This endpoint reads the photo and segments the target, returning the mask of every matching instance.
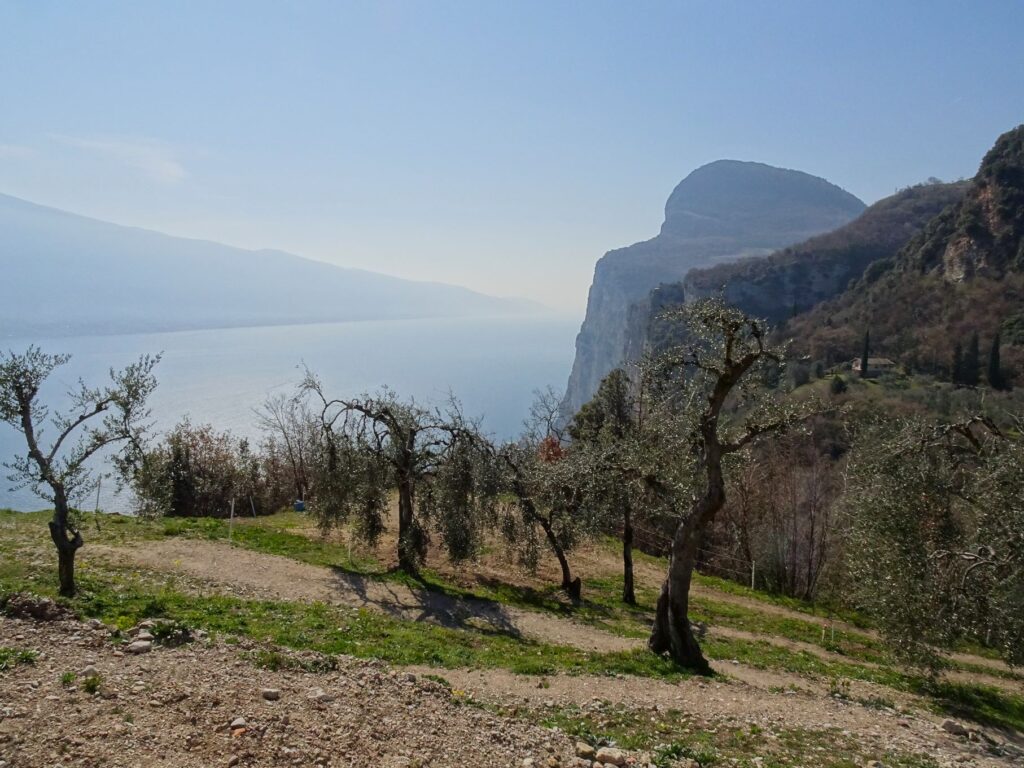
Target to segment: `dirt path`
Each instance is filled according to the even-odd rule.
[[[214,541],[167,539],[147,542],[125,549],[98,545],[83,551],[83,560],[94,558],[166,572],[176,572],[217,584],[248,596],[285,600],[316,601],[376,610],[407,621],[430,621],[447,627],[478,630],[482,627],[516,637],[522,637],[598,652],[619,651],[637,647],[638,641],[613,635],[567,619],[483,600],[456,598],[426,589],[414,589],[402,584],[384,581],[334,569],[305,564],[285,557],[260,553]]]
[[[106,627],[69,620],[45,622],[0,618],[0,638],[37,654],[35,662],[5,671],[0,688],[0,759],[13,766],[107,765],[125,768],[144,764],[179,767],[293,765],[353,768],[372,765],[380,768],[575,765],[573,740],[563,733],[529,724],[562,705],[603,718],[611,702],[640,717],[682,723],[702,733],[761,732],[764,746],[792,734],[817,734],[821,744],[856,743],[859,765],[870,756],[885,759],[893,753],[929,755],[939,767],[1009,768],[1017,758],[987,754],[984,743],[950,736],[931,715],[899,715],[801,692],[767,693],[734,681],[692,679],[676,684],[624,677],[560,676],[539,679],[499,671],[441,670],[454,691],[424,677],[439,672],[435,668],[393,670],[383,663],[340,657],[333,671],[265,670],[241,660],[239,654],[263,647],[256,643],[195,642],[174,649],[157,646],[142,655],[125,654]],[[62,683],[64,673],[89,670],[98,691],[86,692],[80,680]],[[503,715],[464,705],[466,692],[501,709]],[[813,742],[802,751],[800,764],[812,765],[818,747]],[[635,753],[630,759],[646,763],[650,756]]]
[[[509,562],[499,541],[489,548],[490,554],[482,556],[470,573],[455,566],[436,550],[428,551],[428,566],[453,582],[468,588],[495,582],[509,583],[520,587],[541,590],[560,579],[560,567],[552,554],[544,551],[535,572],[526,572]],[[783,618],[797,620],[841,632],[877,638],[877,633],[869,629],[860,628],[841,620],[807,613],[766,601],[714,589],[695,583],[690,587],[693,596]],[[957,670],[948,673],[951,678],[965,682],[977,682],[998,687],[1016,693],[1024,693],[1024,679],[1005,677],[1011,670],[1003,661],[964,653],[950,654],[951,660],[989,669],[998,674]],[[622,565],[618,553],[598,542],[582,545],[572,553],[574,571],[586,580],[593,577],[614,578],[621,576]],[[820,646],[808,643],[798,643],[781,638],[746,633],[721,627],[712,627],[711,634],[726,637],[763,640],[779,646],[806,651],[824,660],[849,661],[845,657],[831,653]],[[634,576],[638,588],[659,589],[665,576],[664,565],[639,557],[634,562]],[[595,637],[567,641],[572,645],[588,650],[621,650],[642,644],[610,635],[608,640]],[[392,568],[397,562],[389,559],[397,551],[396,526],[391,524],[373,555],[385,554],[385,565]],[[305,525],[289,528],[290,532],[321,541],[326,535],[310,521]],[[326,533],[327,538],[343,544],[348,543],[347,533],[341,529]],[[566,643],[564,632],[549,635],[541,631],[533,636],[539,639],[558,637],[549,641]],[[587,626],[587,632],[601,632]],[[391,510],[392,518],[397,514],[396,508]]]
[[[265,554],[213,541],[177,539],[164,539],[125,549],[95,545],[85,555],[159,571],[175,572],[216,584],[218,588],[245,596],[271,599],[315,601],[375,610],[408,621],[429,621],[449,628],[487,630],[593,652],[613,652],[644,648],[644,639],[623,637],[563,617],[483,600],[457,598],[426,589],[417,589],[336,569],[310,565],[281,556]],[[849,661],[844,657],[809,643],[722,627],[711,627],[709,635],[747,641],[762,641],[794,651],[802,651],[826,661]],[[780,676],[719,660],[715,665],[721,671],[763,688],[783,686],[792,683],[796,676]],[[965,682],[981,682],[1016,693],[1024,692],[1024,683],[974,672],[955,672],[950,676]],[[807,688],[810,683],[802,679],[800,685]]]
[[[513,674],[502,670],[444,670],[443,675],[453,687],[472,693],[475,697],[505,707],[521,706],[543,708],[570,706],[591,707],[597,701],[660,713],[675,710],[704,721],[738,727],[755,725],[759,727],[817,730],[828,729],[855,734],[859,742],[879,754],[892,749],[913,753],[950,756],[955,763],[978,766],[1013,765],[1012,760],[988,758],[979,749],[952,737],[940,728],[941,720],[926,712],[905,713],[866,707],[852,701],[837,699],[806,690],[770,691],[735,681],[710,681],[694,678],[675,683],[627,677],[557,676],[544,678],[542,686],[533,677]],[[422,668],[422,673],[438,671]]]

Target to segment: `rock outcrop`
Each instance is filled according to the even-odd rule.
[[[943,376],[948,374],[954,347],[978,333],[986,346],[999,334],[1004,347],[1002,364],[1012,370],[1024,366],[1024,195],[1024,124],[1000,136],[961,196],[931,220],[893,257],[875,262],[846,291],[791,320],[788,331],[796,340],[796,351],[816,359],[842,359],[856,354],[865,331],[869,328],[874,352],[896,358],[906,367]]]
[[[653,239],[608,252],[596,265],[585,318],[576,342],[576,355],[562,407],[566,413],[575,412],[593,394],[602,378],[624,360],[629,308],[661,284],[678,282],[692,269],[768,253],[846,224],[865,209],[862,201],[826,180],[798,171],[777,168],[760,163],[720,160],[696,169],[677,186],[667,201],[661,232]]]
[[[708,268],[691,270],[681,282],[661,286],[633,305],[628,313],[624,355],[627,360],[639,359],[651,341],[659,337],[656,316],[663,308],[714,295],[720,295],[749,314],[766,319],[773,325],[779,325],[790,318],[842,293],[872,266],[885,264],[947,207],[961,200],[969,187],[969,182],[925,184],[907,188],[872,205],[853,221],[833,231],[776,252],[767,257],[746,259]]]

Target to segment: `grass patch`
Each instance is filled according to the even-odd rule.
[[[780,670],[809,677],[831,680],[836,691],[843,690],[843,680],[860,680],[923,696],[930,700],[936,712],[956,715],[979,722],[1020,731],[1024,730],[1024,697],[1006,692],[992,686],[961,683],[945,680],[935,680],[887,666],[865,666],[850,662],[822,659],[805,651],[793,651],[761,641],[755,642],[718,638],[705,639],[702,646],[706,653],[715,659],[733,659],[756,668]]]
[[[425,622],[405,621],[369,611],[320,604],[280,601],[251,601],[220,595],[196,596],[158,585],[167,577],[145,570],[124,570],[83,563],[78,574],[82,592],[71,605],[84,616],[96,616],[125,630],[146,618],[165,618],[189,627],[272,642],[287,649],[382,659],[395,664],[413,664],[447,668],[499,668],[526,674],[624,674],[675,681],[687,676],[673,664],[642,649],[616,653],[596,653],[524,639],[513,634],[471,626],[448,628]],[[621,603],[621,578],[592,578],[585,584],[585,601],[572,606],[555,589],[533,590],[492,581],[466,590],[427,570],[416,579],[400,573],[384,573],[374,560],[348,557],[346,545],[293,533],[306,519],[292,513],[237,523],[234,539],[239,545],[317,565],[340,568],[462,598],[482,599],[563,615],[625,637],[646,637],[657,592],[639,588],[635,608]],[[926,696],[941,711],[1024,731],[1024,698],[987,686],[933,681],[890,667],[873,638],[846,630],[823,647],[845,654],[843,659],[826,658],[761,641],[709,637],[702,644],[708,657],[825,680],[862,680]],[[0,593],[25,590],[55,597],[55,568],[39,565],[47,513],[0,513]],[[821,644],[821,624],[701,596],[694,600],[694,617],[710,624]],[[134,539],[179,536],[217,540],[228,537],[224,520],[197,519],[138,520],[111,516],[89,541],[124,542]],[[750,596],[748,588],[715,579],[714,588]],[[256,663],[286,663],[266,657]],[[26,542],[21,534],[32,535],[32,549]],[[787,598],[769,600],[788,604]]]
[[[35,651],[22,649],[18,649],[7,647],[0,647],[0,671],[4,671],[12,669],[17,666],[34,664],[38,656]]]
[[[98,675],[92,675],[84,678],[82,681],[82,688],[87,694],[92,695],[96,694],[100,689],[102,685],[102,678]]]
[[[314,651],[326,655],[346,654],[364,658],[376,658],[400,665],[423,665],[451,668],[502,668],[516,673],[540,675],[560,673],[606,675],[625,674],[679,681],[688,675],[670,662],[645,651],[590,653],[570,647],[542,643],[495,631],[450,629],[430,623],[404,621],[368,610],[315,603],[242,599],[219,595],[195,596],[167,588],[155,588],[115,572],[80,572],[80,593],[69,604],[83,616],[99,618],[124,630],[145,619],[160,618],[212,632],[267,641],[289,649]],[[0,591],[24,588],[20,585],[0,583]],[[276,663],[264,657],[263,663]]]
[[[230,533],[232,543],[255,551],[286,557],[312,565],[337,568],[366,575],[383,575],[383,569],[375,559],[351,550],[346,546],[325,538],[314,538],[290,531],[306,522],[296,513],[280,513],[260,518],[237,518],[233,528],[224,519],[204,518],[165,518],[150,525],[159,525],[159,535],[227,541]]]

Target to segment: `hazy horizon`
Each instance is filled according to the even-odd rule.
[[[842,7],[799,2],[761,7],[733,2],[633,6],[524,3],[509,7],[455,3],[304,4],[299,8],[259,2],[185,5],[99,2],[81,6],[11,2],[0,7],[0,61],[10,75],[0,85],[0,192],[106,221],[252,249],[278,249],[320,261],[412,279],[458,284],[489,295],[522,297],[581,314],[595,262],[605,251],[657,235],[665,199],[692,169],[719,158],[753,160],[822,176],[869,203],[932,176],[948,180],[971,175],[996,136],[1020,122],[1024,91],[1023,6],[1018,3],[929,3],[926,14],[914,5]]]

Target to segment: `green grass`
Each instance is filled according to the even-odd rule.
[[[808,677],[835,681],[859,680],[923,696],[930,701],[934,710],[939,713],[956,715],[982,723],[1024,731],[1024,697],[1006,692],[995,687],[976,683],[968,684],[945,680],[936,680],[891,666],[867,666],[851,662],[822,659],[805,651],[794,651],[762,641],[752,642],[721,638],[708,638],[701,645],[709,656],[718,659],[734,659],[746,665],[758,668],[784,671]]]
[[[592,653],[569,647],[536,642],[500,632],[452,629],[425,622],[405,621],[364,609],[352,609],[320,603],[250,600],[218,595],[198,596],[141,582],[136,575],[92,571],[80,574],[80,594],[70,603],[82,616],[97,617],[124,630],[147,618],[166,618],[191,627],[226,635],[243,636],[297,650],[309,650],[328,655],[345,654],[365,658],[376,658],[400,665],[426,665],[450,668],[502,668],[516,673],[541,675],[558,673],[607,675],[624,674],[675,680],[688,676],[671,663],[644,651],[609,653]],[[0,581],[0,593],[25,586]]]
[[[258,552],[282,556],[313,565],[336,568],[351,573],[439,593],[457,599],[478,599],[565,616],[623,637],[642,638],[648,634],[657,591],[637,586],[638,606],[626,606],[621,600],[621,578],[589,577],[584,584],[583,600],[575,606],[567,601],[555,584],[539,590],[497,582],[477,584],[471,590],[455,584],[427,568],[415,577],[396,571],[388,572],[374,559],[354,552],[351,556],[346,545],[326,539],[312,538],[290,530],[308,524],[308,518],[292,511],[254,519],[242,518],[235,524],[232,539],[235,544]],[[831,643],[831,635],[822,644],[820,626],[813,622],[771,615],[723,601],[694,597],[692,618],[709,624],[807,642],[872,662],[883,661],[880,645],[865,635],[840,631],[837,643]],[[91,539],[110,544],[124,543],[134,538],[155,538],[169,536],[227,541],[229,525],[225,520],[206,518],[167,518],[153,522],[112,515],[99,533],[90,533]],[[819,609],[795,599],[755,592],[732,582],[696,574],[697,582],[716,590],[782,606],[819,616]],[[664,567],[664,560],[637,552],[635,557]],[[33,513],[21,518],[43,516],[48,513]],[[45,530],[43,518],[33,522]]]
[[[629,652],[596,654],[569,647],[535,642],[504,633],[476,628],[450,629],[429,623],[404,621],[373,612],[316,604],[276,601],[248,601],[225,596],[196,597],[158,584],[164,577],[146,572],[84,567],[79,571],[82,594],[72,604],[79,612],[126,628],[145,618],[168,618],[190,627],[273,642],[286,648],[381,659],[394,663],[448,667],[499,668],[526,674],[625,674],[672,680],[686,676],[669,662],[640,649]],[[710,624],[812,643],[844,654],[844,659],[825,658],[766,642],[710,637],[702,643],[708,657],[825,680],[862,680],[927,696],[939,710],[1024,731],[1024,699],[988,686],[931,681],[888,665],[878,643],[866,635],[845,631],[822,644],[820,624],[700,596],[693,600],[693,617]],[[641,638],[647,634],[656,592],[640,588],[636,608],[623,605],[620,578],[592,578],[585,583],[584,601],[574,607],[554,589],[533,590],[500,583],[483,584],[471,590],[452,584],[429,569],[416,578],[399,573],[384,573],[373,560],[349,558],[346,546],[290,532],[305,520],[292,513],[236,524],[233,538],[239,545],[317,565],[336,567],[462,598],[486,599],[569,617],[621,636]],[[6,527],[41,536],[46,513],[0,515],[0,593],[21,589],[53,596],[54,576],[49,568],[29,567],[15,538],[2,535]],[[222,539],[228,535],[225,521],[202,519],[147,521],[113,517],[89,540],[111,542],[168,536]],[[731,583],[700,577],[706,586],[760,599],[765,596]],[[770,602],[790,606],[787,598],[770,598]]]
[[[348,547],[330,539],[315,538],[288,531],[304,523],[304,518],[293,512],[253,519],[249,518],[238,519],[233,527],[223,519],[201,518],[166,518],[150,525],[160,526],[158,532],[162,535],[227,541],[230,536],[233,543],[251,550],[286,557],[312,565],[337,568],[366,575],[384,575],[384,569],[376,560],[356,552],[350,553]]]
[[[0,647],[0,671],[4,671],[12,669],[16,666],[34,664],[38,655],[35,651],[8,647]]]
[[[96,694],[100,689],[102,685],[102,678],[98,675],[91,675],[91,676],[84,678],[82,682],[82,689],[90,695]]]

